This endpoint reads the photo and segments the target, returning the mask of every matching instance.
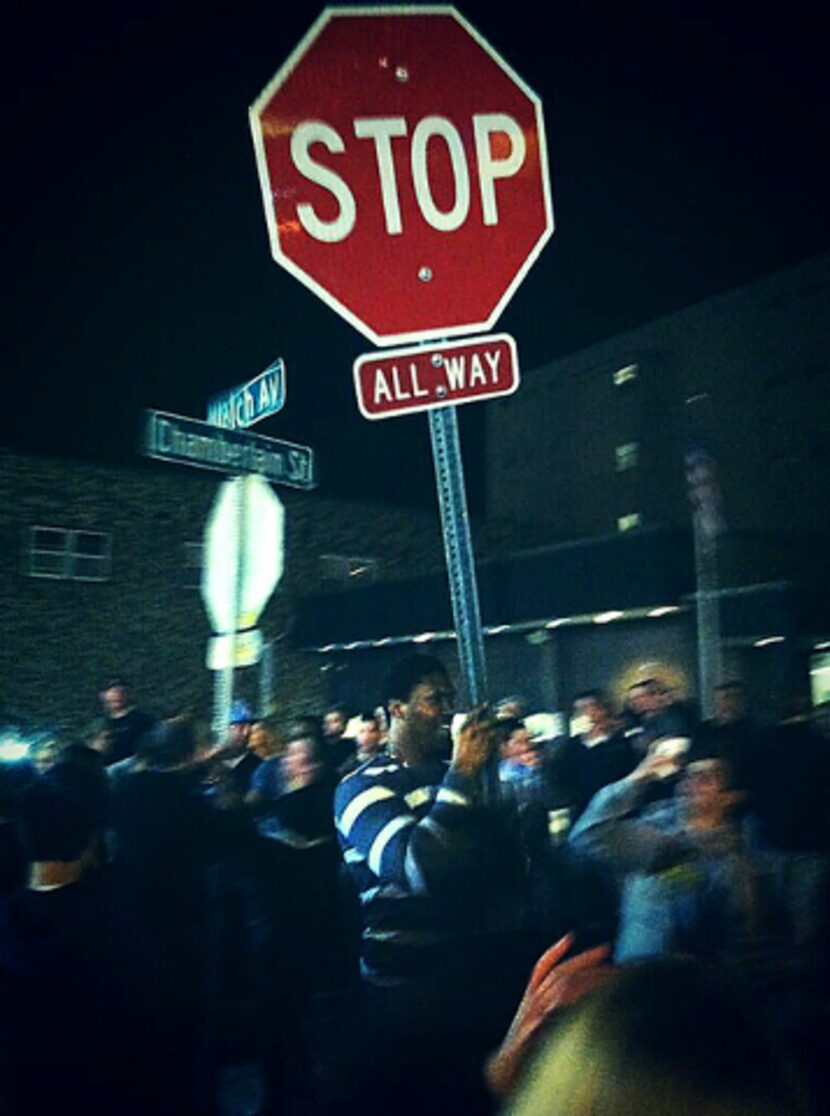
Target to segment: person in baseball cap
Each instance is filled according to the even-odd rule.
[[[242,800],[249,789],[251,776],[261,761],[248,747],[252,726],[256,719],[250,704],[243,699],[237,699],[232,704],[228,721],[228,731],[223,744],[212,752],[210,757],[213,765],[211,782],[217,787],[216,793],[219,801],[226,807],[236,804]]]

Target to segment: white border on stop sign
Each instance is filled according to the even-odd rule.
[[[369,6],[327,7],[315,21],[248,110],[272,258],[346,321],[380,348],[416,342],[425,342],[489,331],[493,327],[554,232],[555,226],[551,195],[545,124],[541,99],[458,10],[450,5],[406,6]],[[545,228],[495,307],[484,321],[451,326],[438,326],[418,331],[389,335],[378,334],[281,251],[277,229],[276,216],[259,115],[261,111],[293,71],[326,24],[335,17],[402,17],[444,14],[453,17],[524,93],[534,106],[537,121],[539,166],[546,223]]]

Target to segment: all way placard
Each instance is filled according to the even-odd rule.
[[[441,345],[415,346],[362,355],[355,362],[353,368],[357,401],[363,417],[372,420],[508,395],[519,387],[519,370],[515,341],[509,334],[500,334],[447,342]]]

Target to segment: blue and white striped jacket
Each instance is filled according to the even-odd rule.
[[[446,964],[450,965],[460,937],[470,930],[458,917],[459,887],[463,893],[465,866],[477,852],[470,828],[476,813],[477,782],[439,761],[411,768],[385,753],[370,760],[340,782],[335,794],[335,823],[344,858],[359,892],[363,919],[362,973],[365,979],[378,984],[395,984],[431,975]]]

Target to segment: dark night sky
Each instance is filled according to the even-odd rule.
[[[358,415],[351,382],[351,361],[373,346],[270,260],[246,109],[300,39],[323,5],[208,1],[201,5],[127,0],[117,5],[70,4],[47,17],[35,6],[7,26],[2,113],[6,296],[3,303],[4,385],[0,443],[21,449],[134,462],[141,409],[147,406],[202,418],[207,397],[256,374],[279,354],[288,368],[288,402],[284,412],[260,425],[259,432],[309,444],[319,452],[323,492],[428,505],[434,502],[426,420],[421,415],[370,425]],[[558,231],[498,324],[517,338],[523,370],[830,248],[828,143],[827,18],[806,4],[789,4],[772,14],[701,0],[661,15],[656,7],[616,5],[615,16],[560,14],[550,5],[543,23],[536,4],[515,0],[499,6],[473,2],[458,7],[544,99]],[[471,503],[481,509],[482,404],[460,409]]]

